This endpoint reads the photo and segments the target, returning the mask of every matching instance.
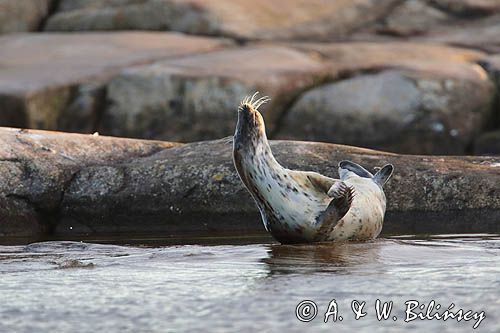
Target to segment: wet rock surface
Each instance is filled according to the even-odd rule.
[[[169,143],[33,131],[23,132],[12,129],[1,129],[0,215],[2,236],[30,236],[59,238],[104,237],[133,235],[137,237],[169,237],[183,235],[241,235],[264,232],[257,209],[235,172],[231,155],[232,145],[228,139],[179,145]],[[294,169],[315,171],[337,178],[337,164],[340,160],[349,159],[371,168],[388,163],[394,164],[396,171],[385,190],[388,200],[388,210],[384,227],[384,233],[497,232],[500,219],[500,159],[496,157],[456,157],[399,155],[345,146],[311,142],[273,141],[272,148],[278,160],[285,166]]]

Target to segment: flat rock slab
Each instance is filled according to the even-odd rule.
[[[59,6],[59,11],[48,20],[45,29],[51,31],[114,30],[134,29],[149,30],[170,30],[196,34],[224,36],[242,39],[294,39],[298,38],[319,39],[341,37],[382,17],[397,0],[339,0],[335,1],[313,0],[288,0],[284,6],[281,2],[262,0],[214,0],[210,1],[196,0],[125,0],[85,1],[63,0]]]
[[[437,43],[444,43],[457,46],[473,48],[485,51],[491,53],[496,53],[500,52],[500,14],[499,14],[479,20],[473,20],[470,22],[462,24],[459,30],[453,26],[445,26],[432,30],[424,36],[414,38],[418,40],[425,40]]]
[[[2,129],[0,173],[0,233],[5,236],[35,236],[41,238],[64,238],[79,239],[83,237],[166,237],[186,235],[245,235],[264,232],[257,209],[235,172],[231,157],[232,144],[227,140],[209,141],[182,145],[67,134]],[[495,232],[499,230],[500,212],[500,157],[439,157],[398,155],[345,146],[308,142],[274,141],[272,148],[279,161],[288,168],[317,171],[333,177],[337,176],[337,162],[348,158],[370,168],[392,162],[396,169],[395,175],[386,188],[389,205],[383,232],[401,234],[430,233]]]
[[[300,42],[286,43],[290,47],[309,53],[316,53],[331,65],[331,70],[339,76],[344,76],[359,72],[371,72],[391,68],[421,70],[425,65],[429,67],[433,64],[434,70],[439,69],[453,68],[457,66],[473,67],[477,61],[487,56],[483,52],[466,48],[455,47],[428,42],[404,41],[393,41],[377,42],[361,41],[326,43]]]
[[[2,109],[0,116],[0,124],[35,128],[56,129],[60,114],[71,101],[75,94],[75,87],[90,82],[95,85],[106,80],[125,67],[152,62],[156,60],[213,50],[228,45],[228,41],[198,37],[193,37],[175,33],[118,32],[118,33],[42,34],[20,34],[0,36],[0,105]]]
[[[20,34],[8,35],[0,37],[0,89],[1,94],[18,92],[23,93],[42,89],[52,86],[76,83],[102,76],[107,77],[116,73],[124,67],[134,65],[152,62],[156,60],[202,52],[209,51],[228,44],[225,40],[186,36],[176,33],[134,32],[117,32],[115,33],[80,33],[64,34],[60,33],[32,34]]]

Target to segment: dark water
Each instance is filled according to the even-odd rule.
[[[500,238],[496,235],[458,235],[425,239],[403,238],[387,238],[368,243],[352,243],[333,245],[284,246],[271,244],[203,246],[197,245],[154,247],[104,245],[73,242],[47,242],[21,246],[0,246],[0,332],[276,332],[285,330],[289,332],[399,332],[403,331],[426,332],[469,332],[478,320],[417,320],[405,322],[405,301],[414,300],[427,304],[433,300],[441,305],[440,314],[454,302],[453,312],[471,310],[477,315],[483,311],[485,316],[475,332],[500,332]],[[303,300],[314,301],[318,309],[317,317],[310,322],[301,322],[296,317],[296,305]],[[393,301],[393,309],[388,320],[377,321],[374,304],[378,298],[383,302]],[[334,298],[342,320],[323,322],[324,314]],[[365,301],[365,317],[355,321],[351,306],[352,300]]]

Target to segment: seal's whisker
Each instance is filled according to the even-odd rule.
[[[264,103],[270,100],[271,99],[267,96],[264,96],[258,99],[258,100],[254,102],[256,104],[264,102]]]
[[[254,108],[257,109],[263,104],[264,104],[270,101],[271,99],[267,96],[263,96],[253,103]]]
[[[250,105],[253,105],[254,104],[254,100],[255,98],[259,93],[257,90],[252,96],[249,102]]]
[[[258,91],[253,94],[254,95],[248,96],[250,95],[245,96],[241,102],[238,108],[238,110],[242,110],[242,109],[245,105],[250,106],[255,109],[257,109],[262,105],[270,101],[271,100],[268,96],[264,96],[259,98],[256,100],[255,99],[259,93]]]

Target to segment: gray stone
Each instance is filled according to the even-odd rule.
[[[445,70],[427,65],[419,71],[383,71],[377,74],[367,74],[317,87],[303,94],[286,114],[279,126],[277,138],[310,140],[340,143],[405,153],[424,154],[463,154],[481,128],[484,121],[489,118],[494,94],[493,87],[486,74],[476,67],[452,67]]]
[[[400,36],[409,36],[422,34],[437,26],[446,24],[452,20],[448,14],[438,9],[431,6],[424,1],[418,0],[405,0],[385,17],[383,26],[377,30],[380,33],[390,34]]]
[[[0,128],[0,236],[36,237],[53,232],[53,229],[57,226],[60,203],[75,174],[84,166],[102,165],[104,163],[112,163],[116,164],[132,158],[150,155],[160,150],[176,146],[173,143],[112,138],[89,135],[69,134],[29,130],[21,130],[5,128]],[[117,183],[119,176],[110,168],[100,174],[101,183],[112,182]],[[106,193],[107,188],[89,179],[85,186],[79,185],[88,192],[91,188],[98,193]]]

